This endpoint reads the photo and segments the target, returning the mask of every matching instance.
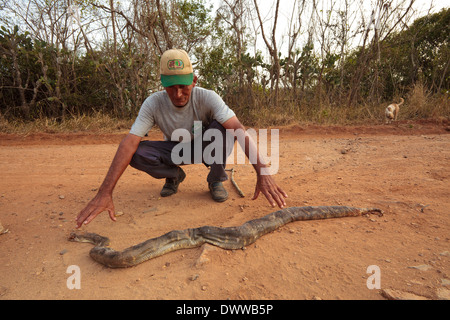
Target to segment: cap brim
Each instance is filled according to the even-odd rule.
[[[191,74],[181,75],[161,75],[161,82],[163,87],[169,87],[175,85],[191,85],[193,81],[194,77],[193,73],[189,73]]]

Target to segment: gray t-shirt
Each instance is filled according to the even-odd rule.
[[[142,137],[156,124],[160,128],[164,135],[165,140],[170,140],[174,130],[179,129],[185,129],[189,131],[192,137],[194,121],[202,121],[203,126],[207,126],[211,121],[216,120],[221,124],[232,118],[235,114],[225,103],[219,95],[213,91],[198,87],[194,87],[191,93],[190,99],[186,106],[182,107],[177,107],[173,105],[166,91],[159,91],[149,96],[142,105],[138,115],[130,131],[133,134]]]

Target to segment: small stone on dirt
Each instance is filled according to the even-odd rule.
[[[416,270],[426,271],[432,268],[432,266],[425,264],[424,265],[410,266],[407,268],[418,269]]]
[[[390,300],[429,300],[428,298],[411,293],[393,289],[382,289],[381,292],[382,296]]]

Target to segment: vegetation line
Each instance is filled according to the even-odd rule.
[[[244,0],[223,1],[215,10],[204,0],[130,1],[27,0],[23,1],[5,0],[1,2],[0,27],[0,132],[11,132],[16,127],[46,130],[82,131],[92,129],[129,127],[143,102],[151,93],[161,89],[158,71],[161,52],[173,47],[183,48],[191,54],[200,86],[217,91],[247,126],[259,127],[304,122],[322,124],[383,123],[385,106],[404,97],[405,102],[400,113],[399,120],[432,119],[449,119],[450,61],[449,39],[450,31],[450,9],[432,10],[420,17],[414,0],[376,1],[367,6],[360,0],[333,1],[313,0],[295,0],[288,15],[282,15],[283,1],[275,1],[274,6],[262,8],[258,1]],[[263,49],[257,46],[258,37],[264,35]],[[288,29],[281,30],[283,20]]]

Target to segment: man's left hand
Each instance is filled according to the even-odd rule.
[[[258,175],[257,182],[254,195],[252,199],[253,200],[257,199],[261,191],[273,207],[277,205],[281,208],[284,208],[286,205],[285,198],[288,197],[281,187],[278,186],[272,176],[268,175]]]

